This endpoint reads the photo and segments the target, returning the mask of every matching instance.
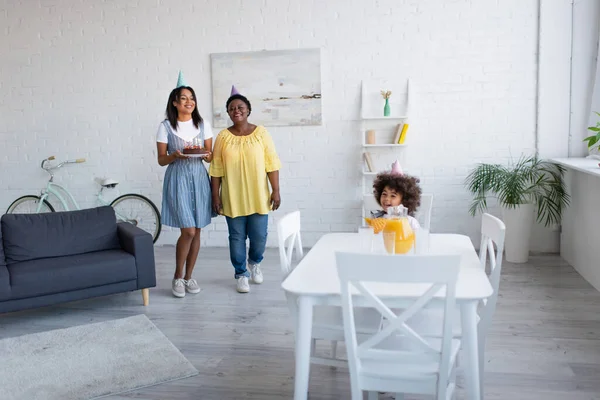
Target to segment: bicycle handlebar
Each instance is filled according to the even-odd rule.
[[[47,170],[47,171],[54,170],[60,168],[65,164],[74,163],[82,163],[86,162],[86,158],[80,158],[73,160],[68,160],[51,167],[46,167],[46,162],[50,161],[55,160],[55,156],[51,156],[41,161],[41,168]]]

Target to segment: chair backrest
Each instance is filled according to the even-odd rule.
[[[460,264],[460,255],[441,255],[405,256],[347,253],[337,252],[336,257],[336,265],[341,287],[344,328],[345,339],[352,382],[360,382],[362,362],[366,360],[373,362],[379,361],[388,363],[398,360],[404,363],[409,362],[415,367],[410,370],[418,375],[419,366],[425,367],[433,361],[439,363],[441,384],[447,379],[450,365],[453,314],[455,310],[455,290]],[[422,336],[408,325],[407,321],[422,310],[440,291],[445,289],[444,312],[441,346],[434,346],[430,340]],[[424,293],[409,306],[405,308],[397,316],[369,287],[370,283],[403,283],[422,284]],[[356,295],[356,291],[364,297],[368,307],[376,309],[389,323],[378,332],[365,339],[365,335],[361,334],[361,341],[359,345],[354,320],[352,296]],[[402,348],[390,350],[377,348],[383,341],[399,333],[408,344]]]
[[[415,217],[419,222],[422,228],[430,231],[431,218],[433,201],[433,194],[421,194],[421,203],[416,213]]]
[[[484,306],[480,313],[480,325],[483,332],[487,332],[491,324],[491,320],[496,308],[501,272],[506,228],[504,223],[499,218],[487,213],[482,214],[481,233],[481,240],[479,252],[480,264],[485,271],[488,258],[490,267],[489,276],[490,283],[494,291],[492,296],[483,302]]]
[[[297,257],[302,259],[303,253],[300,230],[301,232],[301,218],[300,211],[294,211],[287,214],[277,222],[278,243],[280,258],[280,265],[282,273],[282,282],[287,277],[292,270],[292,264],[294,249],[296,249]]]
[[[363,216],[366,217],[370,217],[370,212],[375,210],[379,210],[382,208],[377,202],[373,194],[366,194],[364,195],[363,196]]]

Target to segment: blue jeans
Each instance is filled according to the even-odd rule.
[[[236,279],[242,276],[250,276],[246,266],[246,240],[248,237],[250,244],[248,254],[248,261],[253,264],[259,264],[263,259],[267,238],[268,215],[253,214],[246,216],[242,216],[234,218],[226,217],[229,234],[229,240],[230,258],[235,270],[235,277]]]

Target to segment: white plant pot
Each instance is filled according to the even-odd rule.
[[[534,218],[534,205],[530,204],[523,204],[510,209],[503,207],[503,221],[506,227],[505,246],[505,260],[514,263],[524,263],[528,261],[530,244],[530,239]]]

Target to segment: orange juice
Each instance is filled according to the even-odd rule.
[[[386,224],[383,230],[385,232],[395,232],[395,238],[394,249],[395,254],[406,254],[412,249],[415,243],[415,234],[410,225],[407,215],[407,209],[401,205],[400,206],[388,208],[388,212]],[[386,243],[386,249],[391,250],[392,246],[391,243]],[[384,238],[384,239],[391,240],[388,238]]]
[[[388,220],[383,232],[395,232],[395,254],[406,254],[411,250],[415,242],[415,235],[409,223],[408,218],[402,216],[401,218]],[[386,248],[391,248],[391,245],[386,244]]]

